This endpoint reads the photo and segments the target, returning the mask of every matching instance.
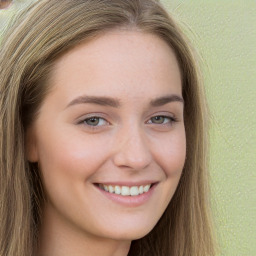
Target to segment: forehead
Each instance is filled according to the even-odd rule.
[[[174,52],[164,40],[155,35],[138,31],[128,30],[117,30],[109,31],[90,41],[82,43],[77,46],[61,57],[56,63],[53,74],[52,82],[56,90],[66,90],[67,101],[73,97],[86,93],[104,96],[110,96],[131,95],[134,91],[133,98],[144,96],[146,92],[153,97],[161,96],[165,93],[170,93],[170,89],[175,94],[181,93],[181,81],[179,67]]]

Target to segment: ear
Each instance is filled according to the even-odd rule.
[[[27,130],[25,134],[25,152],[26,158],[29,162],[34,163],[34,162],[38,162],[38,152],[37,148],[36,137],[35,133],[34,128],[33,126],[30,126]]]

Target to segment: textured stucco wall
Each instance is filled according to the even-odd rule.
[[[203,57],[204,63],[203,69],[206,83],[205,84],[212,116],[211,143],[211,172],[213,191],[213,202],[219,240],[221,256],[256,256],[256,127],[256,0],[225,0],[221,1],[213,0],[196,0],[192,1],[178,0],[163,0],[177,20],[184,24],[185,30],[195,46]]]
[[[162,0],[177,20],[184,24],[184,29],[204,59],[203,71],[204,71],[206,89],[212,114],[211,145],[211,172],[213,192],[213,202],[215,219],[220,247],[219,256],[256,256],[256,250],[256,121],[256,0],[196,0],[192,1],[178,0]],[[13,6],[9,11],[0,11],[0,29],[10,12],[16,12]],[[20,2],[31,2],[26,0]]]

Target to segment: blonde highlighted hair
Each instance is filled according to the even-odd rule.
[[[129,256],[140,256],[144,255],[159,256],[215,256],[215,249],[211,222],[207,164],[207,123],[207,110],[199,71],[189,43],[175,22],[157,0],[39,0],[19,15],[3,39],[0,50],[0,256],[32,256],[35,251],[41,215],[41,206],[44,194],[40,179],[40,174],[37,166],[27,162],[25,155],[25,133],[28,126],[36,119],[38,111],[49,89],[49,78],[55,62],[60,56],[79,43],[95,37],[111,29],[121,28],[136,29],[143,32],[156,35],[164,40],[176,54],[182,76],[182,91],[185,103],[184,116],[187,145],[187,154],[184,169],[177,189],[171,201],[160,220],[151,232],[143,238],[132,242]]]

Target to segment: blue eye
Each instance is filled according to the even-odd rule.
[[[81,123],[85,124],[89,126],[94,126],[94,127],[98,126],[102,126],[107,124],[108,122],[104,119],[100,117],[92,116],[94,117],[91,117],[84,119]]]

